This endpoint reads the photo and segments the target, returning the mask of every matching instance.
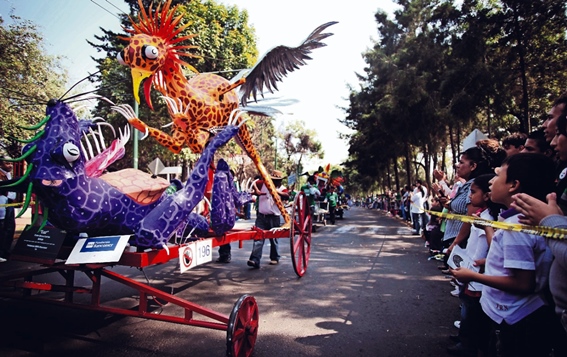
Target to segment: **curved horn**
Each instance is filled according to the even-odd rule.
[[[29,207],[31,201],[32,191],[33,186],[32,182],[30,182],[25,196],[25,200],[23,206],[18,215],[16,215],[16,219],[21,217]]]
[[[37,146],[35,145],[28,150],[28,151],[18,158],[14,159],[7,159],[5,158],[0,161],[17,162],[22,161],[24,160],[37,150]]]
[[[21,177],[16,181],[12,183],[2,186],[3,187],[11,187],[16,186],[20,184],[28,178],[30,173],[33,168],[33,163],[29,163],[31,164],[27,165],[26,171],[22,177]]]
[[[48,114],[46,117],[37,124],[30,127],[18,126],[16,127],[26,130],[36,130],[43,126],[48,120],[49,122],[50,117]]]
[[[40,138],[45,132],[44,130],[40,130],[35,136],[30,139],[20,139],[10,136],[8,137],[11,139],[21,143],[26,143],[24,144],[30,143]]]
[[[165,251],[166,249],[167,255],[170,255],[170,252],[168,246],[164,243],[162,243],[162,247]]]
[[[46,225],[48,221],[48,214],[49,212],[48,207],[43,207],[43,221],[39,228],[39,230],[42,230]]]

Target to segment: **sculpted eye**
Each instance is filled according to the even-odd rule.
[[[149,59],[156,59],[158,56],[158,50],[155,46],[145,45],[142,49],[142,54],[144,58]]]
[[[125,61],[124,60],[123,55],[121,50],[120,53],[119,51],[116,57],[118,62],[122,65],[127,65]]]
[[[75,144],[71,143],[65,143],[63,147],[63,155],[67,161],[67,162],[71,163],[77,160],[80,156],[80,151],[79,149]]]

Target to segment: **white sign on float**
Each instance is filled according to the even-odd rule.
[[[118,262],[120,259],[125,249],[130,237],[129,235],[125,235],[121,236],[112,236],[98,237],[82,238],[77,241],[71,253],[67,259],[65,264],[77,264],[100,263],[105,263]]]
[[[179,248],[179,256],[180,272],[183,273],[192,268],[198,265],[204,264],[212,261],[212,239],[205,239],[189,243]]]

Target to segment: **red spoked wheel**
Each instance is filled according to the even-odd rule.
[[[227,356],[232,357],[249,357],[253,352],[257,336],[259,324],[259,315],[257,303],[253,296],[249,295],[243,295],[238,300],[234,306],[229,319],[227,334]]]
[[[310,210],[308,199],[304,192],[300,191],[296,196],[293,204],[292,215],[292,222],[290,230],[290,248],[292,256],[292,261],[295,272],[301,278],[306,272],[311,249],[312,216]]]

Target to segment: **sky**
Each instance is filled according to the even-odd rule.
[[[348,158],[348,142],[338,138],[339,133],[349,133],[348,129],[337,120],[346,117],[343,108],[348,107],[349,85],[358,90],[357,73],[363,74],[364,62],[362,53],[371,48],[378,35],[374,15],[378,9],[391,13],[397,6],[390,0],[355,0],[345,3],[333,3],[326,0],[289,0],[285,1],[253,0],[216,0],[226,5],[235,5],[241,10],[248,10],[249,24],[255,28],[260,56],[277,45],[298,46],[317,26],[330,21],[339,21],[325,31],[334,34],[323,41],[328,45],[311,52],[312,60],[287,76],[278,85],[278,91],[273,95],[266,93],[266,97],[274,97],[293,100],[294,104],[277,108],[284,113],[276,117],[276,129],[282,130],[289,121],[301,120],[305,122],[305,127],[315,131],[325,153],[325,159],[311,161],[308,166],[323,166],[329,163],[336,166]],[[97,53],[86,41],[95,41],[94,35],[101,35],[100,27],[115,30],[120,29],[119,20],[113,15],[128,7],[120,0],[0,0],[0,15],[7,21],[12,8],[16,16],[35,22],[44,36],[48,53],[65,57],[62,63],[70,72],[70,84],[75,82],[96,70],[95,63],[89,56],[98,57]]]

